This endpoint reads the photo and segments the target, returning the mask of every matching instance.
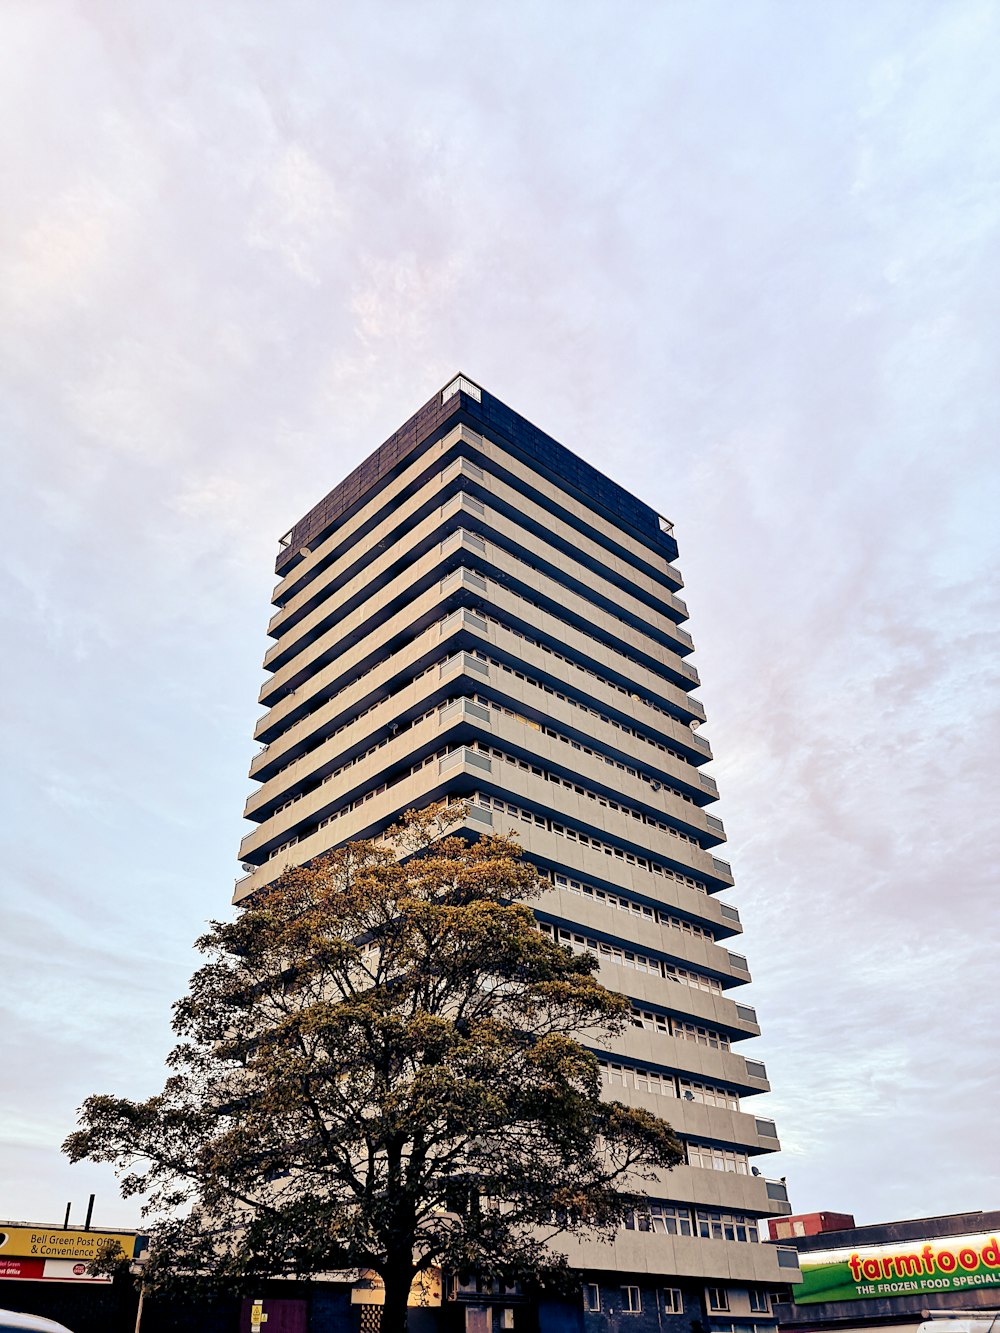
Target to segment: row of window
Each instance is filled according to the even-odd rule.
[[[736,1111],[740,1110],[739,1098],[736,1094],[720,1086],[678,1077],[674,1075],[643,1068],[601,1061],[602,1081],[609,1087],[626,1087],[633,1086],[640,1091],[689,1100]]]
[[[508,558],[555,582],[549,570],[554,566],[562,570],[563,562],[559,548],[549,547],[556,554],[545,569],[536,565],[520,556],[514,556],[506,545],[497,541],[497,533],[491,530],[490,536],[494,544],[504,551]],[[469,507],[495,525],[497,519],[503,520],[505,516],[491,506],[488,510],[484,503],[470,492],[463,490],[456,493],[460,504],[464,507]],[[634,624],[606,609],[606,614],[634,629]],[[649,608],[644,604],[645,615],[651,609],[662,618],[669,619],[664,613],[653,608]],[[482,535],[465,529],[465,536],[470,537],[476,536],[482,541]],[[617,594],[619,590],[617,586],[610,583],[602,571],[602,575]],[[667,592],[667,597],[675,601],[672,594]],[[442,515],[448,503],[441,506]],[[524,549],[519,545],[518,550]]]
[[[567,658],[556,650],[507,625],[496,617],[480,610],[478,614],[520,639],[537,647],[548,655],[553,656],[619,693],[637,700],[657,712],[676,721],[675,715],[652,701]],[[557,697],[598,717],[602,720],[674,757],[685,760],[685,756],[581,703],[557,692],[540,682],[481,653],[475,653],[479,657]],[[386,699],[429,672],[438,668],[440,664],[436,662],[415,676],[401,683],[397,688],[357,713],[333,732],[319,738],[310,748],[314,749],[373,709],[382,705]],[[384,667],[391,658],[401,652],[409,652],[412,645],[408,643],[386,658],[373,663],[353,677],[347,688],[352,688],[373,671]],[[308,712],[301,714],[296,721],[300,721],[323,708],[334,698],[336,694],[320,697]],[[422,633],[430,633],[456,613],[450,612]],[[288,768],[300,755],[283,767]],[[265,744],[262,753],[269,748]]]
[[[341,774],[365,760],[395,739],[397,735],[418,725],[426,719],[436,715],[446,704],[433,706],[418,717],[408,720],[400,720],[393,732],[385,735],[362,752],[338,767],[323,778],[303,786],[295,794],[274,810],[273,814],[276,815],[322,786],[338,778]],[[372,709],[365,709],[330,735],[337,735]]]
[[[528,571],[533,575],[542,577],[559,589],[572,595],[582,596],[573,589],[559,584],[557,580],[553,579],[550,573],[533,565],[528,561],[515,555],[504,547],[500,547],[503,551],[506,559]],[[602,613],[624,627],[625,631],[632,634],[645,632],[633,621],[627,620],[602,604],[594,604]],[[548,607],[544,607],[520,593],[515,593],[519,599],[551,616],[560,624],[566,624],[571,628],[577,628],[553,613]],[[487,554],[487,544],[482,535],[471,530],[461,530],[463,537],[471,540],[472,544]],[[671,639],[676,634],[684,634],[671,622],[667,622],[671,625],[666,635]],[[607,646],[627,657],[620,649],[608,643]],[[530,586],[532,582],[531,577],[525,577],[524,582]],[[666,650],[677,653],[678,649],[672,645]],[[591,635],[598,642],[604,642]],[[660,619],[665,619],[660,612]],[[648,619],[648,615],[642,618]],[[510,592],[509,588],[505,590]]]
[[[365,708],[351,714],[350,718],[332,731],[323,733],[301,752],[310,753],[375,709],[383,706],[388,699],[399,693],[424,676],[438,670],[440,663],[435,662],[414,676],[404,679]],[[374,662],[368,667],[358,672],[342,690],[320,696],[312,707],[298,716],[292,725],[296,725],[328,705],[345,689],[352,689],[371,673],[384,667],[399,655],[410,651],[411,646],[410,642],[387,656]],[[276,776],[298,761],[302,754],[290,760],[272,776]],[[272,743],[262,745],[260,753],[266,752]],[[431,633],[436,626],[433,625],[421,633]],[[281,737],[287,736],[287,731]]]
[[[671,1018],[666,1015],[646,1010],[633,1005],[630,1017],[631,1026],[657,1031],[716,1049],[729,1051],[730,1047],[730,1040],[728,1036],[713,1029],[694,1023]]]
[[[722,986],[718,979],[602,941],[542,922],[538,925],[540,930],[555,941],[577,952],[588,952],[625,967],[686,985],[690,988],[722,995]]]
[[[267,859],[272,859],[281,852],[310,836],[315,832],[356,809],[387,790],[389,786],[403,781],[452,752],[449,748],[443,748],[428,755],[423,759],[416,762],[393,779],[392,783],[384,782],[360,795],[353,800],[342,805],[314,825],[306,825],[294,836],[270,852]]]
[[[640,1207],[625,1216],[623,1229],[644,1232],[653,1232],[710,1239],[721,1239],[743,1243],[760,1243],[757,1220],[742,1214],[718,1210],[692,1209],[685,1206],[665,1203],[652,1203]]]
[[[477,608],[477,614],[481,615],[515,637],[598,681],[601,684],[629,698],[637,701],[675,722],[679,720],[676,714],[633,689],[621,685],[567,656],[543,642],[507,624],[496,616],[488,613],[482,608]],[[649,670],[617,650],[613,650],[632,666],[638,666],[643,670]],[[509,594],[517,600],[527,601],[514,593]],[[694,742],[696,748],[702,748],[698,743]],[[528,601],[526,605],[534,605]]]
[[[380,541],[389,547],[412,528],[413,517],[402,523],[398,522],[400,503],[398,499],[386,502],[380,493],[372,505],[367,505],[343,525],[340,521],[330,523],[312,538],[309,544],[310,555],[314,555],[330,542],[329,547],[310,569],[303,570],[295,566],[284,575],[275,590],[272,601],[282,611],[289,609],[321,574],[358,549],[362,529],[366,530],[369,543]],[[320,593],[317,601],[326,600],[336,589],[329,588],[313,590]],[[467,386],[467,382],[460,378],[450,387],[452,393]],[[450,470],[438,476],[438,483],[443,486],[451,477]],[[291,593],[287,581],[297,574],[298,587]],[[360,566],[369,563],[367,555],[363,554],[356,562]],[[477,388],[474,395],[479,399],[479,392]],[[481,469],[475,468],[481,478]],[[468,467],[476,466],[467,462]]]
[[[559,691],[526,673],[494,658],[477,652],[476,656],[483,656],[490,665],[521,680],[543,692],[551,695],[570,706],[591,716],[632,738],[650,746],[684,763],[691,762],[687,756],[638,730],[578,700]],[[651,708],[657,707],[643,700]],[[486,615],[485,619],[495,619]],[[612,682],[603,682],[610,686]],[[499,625],[503,622],[493,621]]]
[[[682,832],[633,807],[597,793],[537,765],[516,757],[496,747],[477,741],[473,748],[501,762],[531,773],[600,805],[632,818],[643,825],[655,828],[659,831],[695,847],[701,848],[697,838]]]
[[[568,746],[628,775],[658,791],[662,789],[691,805],[696,805],[691,796],[663,780],[631,766],[570,737],[547,725],[541,724],[485,696],[477,694],[473,697],[479,703]]]
[[[680,874],[647,859],[615,848],[579,831],[562,826],[483,793],[477,793],[471,798],[478,804],[486,808],[504,811],[579,843],[593,847],[619,859],[706,892],[705,886],[691,877]],[[313,826],[307,826],[269,853],[269,859],[385,791],[389,785],[394,785],[456,750],[466,748],[452,746],[436,751],[417,762],[393,779],[392,784],[385,782],[343,805]],[[551,781],[573,788],[573,784],[565,782],[546,771],[518,760],[495,748],[479,745],[474,748],[480,753],[509,764],[523,768]],[[633,814],[641,820],[641,815],[590,793],[581,788],[575,788],[582,794]],[[688,842],[696,841],[650,819],[645,820]],[[371,753],[387,743],[387,738],[372,747]],[[424,717],[436,712],[436,708],[429,711]],[[356,759],[343,767],[350,768]]]
[[[715,934],[707,927],[637,901],[618,893],[614,893],[562,874],[554,873],[550,876],[553,884],[570,892],[593,899],[613,908],[655,921],[662,925],[711,942],[715,942]]]
[[[607,1313],[640,1314],[643,1308],[641,1288],[634,1286],[624,1286],[603,1292],[598,1284],[588,1283],[583,1288],[583,1301],[585,1310],[590,1313]],[[645,1294],[653,1299],[658,1313],[666,1315],[684,1314],[684,1301],[682,1291],[676,1288],[665,1288]],[[726,1287],[706,1287],[705,1299],[708,1312],[730,1312],[730,1294]],[[758,1288],[750,1288],[747,1292],[750,1312],[764,1315],[771,1313],[772,1303],[768,1292]],[[754,1325],[748,1325],[749,1329],[753,1331]]]
[[[477,792],[470,798],[482,807],[507,814],[522,821],[593,849],[669,880],[684,884],[698,892],[705,894],[708,890],[703,882],[693,877],[674,870],[646,857],[617,848],[595,837],[563,825],[508,801],[483,792]]]
[[[687,1158],[689,1166],[745,1175],[752,1174],[748,1155],[744,1152],[721,1148],[707,1144],[688,1141],[686,1145]]]

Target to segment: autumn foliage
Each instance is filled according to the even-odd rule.
[[[643,1178],[680,1160],[679,1145],[666,1123],[647,1112],[600,1100],[599,1064],[577,1038],[595,1042],[624,1024],[628,1002],[597,982],[595,959],[558,947],[537,930],[530,905],[543,889],[511,838],[485,837],[470,844],[447,833],[457,809],[441,806],[408,817],[383,841],[350,843],[260,891],[232,922],[215,923],[196,945],[206,960],[173,1013],[177,1044],[162,1093],[142,1103],[105,1095],[88,1098],[64,1149],[71,1158],[115,1163],[126,1195],[145,1194],[155,1240],[151,1284],[200,1279],[219,1284],[270,1275],[313,1275],[366,1267],[381,1274],[387,1291],[382,1327],[389,1333],[405,1326],[407,1293],[416,1274],[431,1266],[523,1279],[554,1273],[562,1262],[549,1242],[562,1231],[613,1229]]]

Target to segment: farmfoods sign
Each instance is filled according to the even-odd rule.
[[[996,1235],[978,1234],[824,1251],[800,1252],[802,1283],[792,1288],[794,1303],[799,1304],[899,1297],[941,1292],[967,1291],[973,1288],[1000,1286],[1000,1244]]]

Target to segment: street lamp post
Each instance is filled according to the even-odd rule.
[[[140,1326],[143,1312],[145,1289],[143,1277],[145,1264],[145,1259],[132,1260],[129,1266],[129,1271],[132,1276],[139,1279],[139,1295],[134,1329],[134,1333],[140,1333]]]

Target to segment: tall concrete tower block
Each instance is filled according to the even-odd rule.
[[[408,809],[450,797],[468,801],[467,835],[513,832],[550,887],[536,906],[540,928],[562,944],[598,956],[602,981],[629,997],[633,1018],[627,1033],[597,1050],[608,1095],[665,1116],[685,1142],[688,1163],[667,1174],[651,1199],[608,1244],[569,1242],[571,1261],[586,1274],[582,1308],[548,1312],[549,1326],[690,1332],[694,1318],[711,1333],[760,1333],[773,1327],[772,1293],[799,1276],[795,1250],[761,1242],[769,1219],[790,1213],[785,1187],[758,1166],[779,1146],[773,1121],[754,1115],[751,1098],[769,1088],[764,1064],[747,1050],[759,1032],[755,1010],[741,998],[750,977],[746,958],[731,947],[740,931],[721,819],[710,813],[719,792],[705,769],[713,753],[698,729],[704,719],[672,523],[460,374],[281,538],[260,720],[246,817],[255,825],[242,841],[236,903],[281,873],[353,838],[376,836]]]

